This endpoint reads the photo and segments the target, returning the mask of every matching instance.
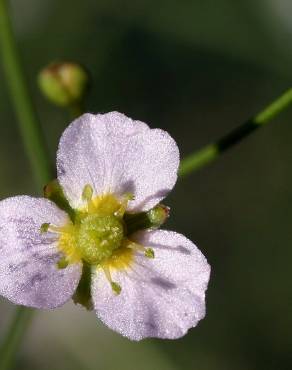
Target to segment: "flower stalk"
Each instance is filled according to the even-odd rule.
[[[209,144],[196,152],[188,156],[182,160],[179,171],[179,175],[183,177],[204,167],[216,159],[227,150],[235,145],[259,128],[270,121],[292,104],[292,88],[290,88],[269,105],[256,115],[239,126],[213,144]]]
[[[33,314],[34,310],[22,306],[18,306],[15,311],[14,316],[8,329],[6,334],[5,339],[0,349],[0,370],[7,370],[13,367],[15,356],[16,350],[18,349],[24,334],[29,324]]]
[[[0,35],[1,57],[6,80],[17,117],[20,132],[27,155],[30,161],[37,184],[39,188],[41,187],[51,179],[51,169],[49,157],[43,133],[33,105],[21,62],[17,45],[13,32],[7,1],[5,0],[0,0]]]

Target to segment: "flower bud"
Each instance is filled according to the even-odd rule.
[[[82,66],[78,64],[70,62],[57,62],[46,67],[39,73],[38,80],[39,86],[43,94],[54,104],[65,107],[71,106],[82,101],[87,90],[89,81],[88,74]]]

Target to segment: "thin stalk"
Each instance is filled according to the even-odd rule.
[[[51,170],[50,163],[45,141],[37,115],[32,102],[27,82],[26,81],[13,31],[6,0],[0,0],[0,35],[1,57],[7,84],[18,120],[19,128],[27,155],[30,161],[36,180],[38,186],[42,186],[51,179]]]
[[[15,357],[15,353],[19,346],[25,332],[30,322],[34,310],[20,306],[16,308],[14,316],[8,329],[3,344],[0,349],[0,370],[6,370],[11,369],[14,363]]]
[[[270,121],[292,104],[292,89],[289,89],[283,94],[256,115],[214,143],[206,146],[183,159],[180,166],[179,175],[182,177],[198,170],[207,165],[216,159],[227,150],[248,136],[257,129]]]
[[[0,56],[11,97],[17,117],[20,131],[26,152],[28,156],[38,187],[41,187],[49,181],[53,176],[50,165],[50,161],[41,127],[35,111],[24,74],[15,38],[13,32],[7,4],[6,0],[0,0],[0,45],[1,49]],[[25,307],[17,307],[15,314],[8,329],[6,336],[4,336],[0,349],[0,370],[7,370],[12,368],[16,354],[34,311]]]

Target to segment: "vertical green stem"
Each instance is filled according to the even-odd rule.
[[[17,117],[20,131],[26,152],[30,161],[37,185],[41,187],[50,180],[53,176],[50,165],[50,161],[41,127],[33,105],[26,80],[23,71],[15,39],[13,33],[11,21],[9,16],[8,7],[6,0],[0,0],[0,41],[1,51],[0,55],[2,62],[8,86]],[[13,318],[10,326],[0,348],[0,370],[9,370],[13,365],[16,354],[32,315],[33,310],[23,307],[18,307]]]
[[[27,155],[28,155],[38,186],[42,186],[51,179],[51,168],[44,138],[31,98],[24,74],[12,28],[11,20],[9,16],[8,7],[6,0],[0,0],[0,35],[1,57],[4,71],[7,83],[18,120],[19,127]]]
[[[10,326],[7,331],[7,335],[5,336],[5,340],[0,349],[0,370],[7,370],[12,367],[14,362],[16,349],[20,346],[19,345],[28,326],[34,311],[32,309],[28,309],[20,306],[16,310]]]
[[[292,88],[284,93],[255,116],[236,128],[213,144],[210,144],[204,147],[200,150],[190,155],[181,161],[179,172],[180,176],[185,176],[202,168],[217,158],[228,149],[232,147],[239,142],[248,136],[257,129],[270,121],[280,113],[289,107],[292,103]]]

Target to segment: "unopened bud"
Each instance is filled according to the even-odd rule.
[[[88,74],[82,66],[78,64],[70,62],[58,62],[49,65],[40,72],[38,78],[39,87],[45,96],[53,103],[59,106],[68,107],[76,104],[82,101],[87,90],[89,81]]]

